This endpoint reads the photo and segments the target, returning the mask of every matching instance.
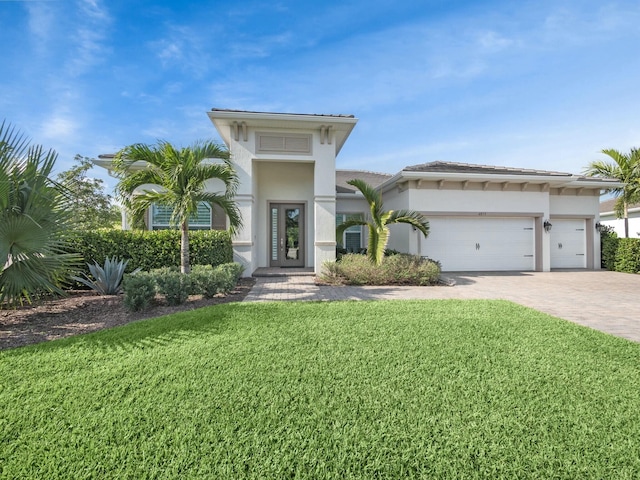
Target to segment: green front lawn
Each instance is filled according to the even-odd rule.
[[[0,353],[0,477],[5,478],[529,478],[636,478],[640,477],[640,345],[596,332],[505,301],[391,301],[385,302],[285,303],[227,304],[146,321],[93,334]]]

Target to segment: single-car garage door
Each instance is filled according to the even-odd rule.
[[[430,231],[429,237],[421,242],[421,255],[441,262],[443,271],[535,271],[535,249],[534,218],[472,217],[429,217]]]
[[[586,242],[585,219],[552,219],[552,228],[550,232],[551,238],[551,268],[586,268]]]

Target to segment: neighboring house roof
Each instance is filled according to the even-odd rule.
[[[391,174],[357,170],[336,170],[336,193],[355,193],[357,189],[346,182],[355,179],[361,179],[371,186],[376,187],[383,183],[393,176]]]
[[[615,205],[618,200],[619,199],[615,198],[604,201],[600,203],[600,208],[599,210],[601,214],[606,213],[614,213]],[[631,211],[640,210],[640,203],[635,203],[628,206],[628,209]]]

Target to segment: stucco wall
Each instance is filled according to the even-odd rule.
[[[437,212],[510,213],[548,213],[548,193],[542,192],[496,191],[464,190],[410,189],[410,208],[424,212]]]
[[[577,195],[573,194],[559,195],[552,195],[549,196],[550,210],[550,215],[573,215],[587,217],[594,217],[598,211],[599,207],[599,196],[591,195]]]
[[[614,227],[614,231],[620,238],[624,238],[625,234],[624,225],[624,219],[616,219],[614,215],[602,215],[600,218],[600,223]],[[629,227],[629,238],[640,238],[640,212],[630,212],[628,221]]]

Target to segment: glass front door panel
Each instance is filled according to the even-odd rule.
[[[300,225],[300,208],[287,208],[285,211],[285,218],[286,224],[285,228],[286,248],[286,260],[296,260],[300,259],[299,241]]]
[[[272,207],[271,210],[271,262],[278,262],[278,207]]]
[[[270,204],[270,266],[291,267],[305,267],[304,242],[304,204]]]

